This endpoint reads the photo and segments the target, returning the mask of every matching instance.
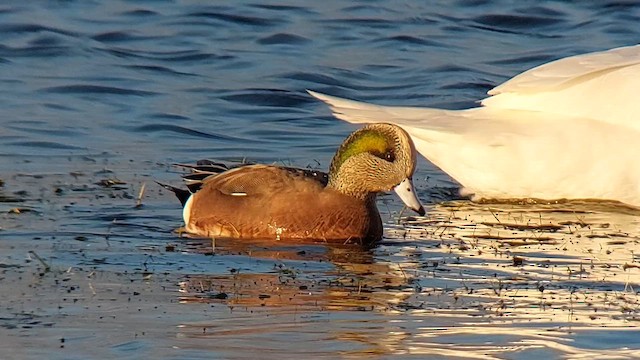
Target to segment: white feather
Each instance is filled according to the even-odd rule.
[[[190,224],[191,209],[193,202],[193,194],[190,195],[183,207],[183,219],[187,230],[189,230]]]
[[[490,97],[482,101],[482,107],[458,111],[427,108],[380,106],[309,92],[329,104],[336,117],[354,123],[385,122],[398,124],[411,134],[419,152],[461,184],[465,193],[474,194],[476,198],[539,198],[543,199],[580,198],[611,199],[640,207],[640,102],[640,45],[567,58],[546,64],[523,73],[490,91]]]

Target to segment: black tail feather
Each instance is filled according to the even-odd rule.
[[[173,165],[189,169],[194,172],[198,173],[201,172],[216,173],[220,173],[226,171],[235,166],[230,166],[221,162],[216,162],[208,160],[199,160],[195,165],[191,164],[187,164],[177,163]]]
[[[241,162],[243,163],[228,163],[219,161],[205,160],[199,160],[195,165],[178,163],[173,165],[188,169],[191,171],[189,174],[183,175],[183,179],[188,189],[188,190],[179,188],[156,181],[157,184],[173,192],[184,206],[191,195],[199,190],[203,182],[207,177],[216,175],[222,173],[231,169],[243,166],[249,165],[252,163]]]
[[[236,168],[248,165],[251,163],[228,163],[219,161],[205,160],[199,160],[195,165],[178,163],[173,165],[191,170],[191,173],[183,175],[183,179],[190,192],[193,193],[197,192],[201,187],[203,182],[207,177],[216,175],[227,171]]]
[[[185,189],[174,187],[174,186],[155,181],[157,184],[173,192],[179,200],[181,203],[183,207],[191,195],[191,192]]]

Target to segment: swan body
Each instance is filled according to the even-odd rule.
[[[354,123],[387,122],[399,125],[412,135],[417,151],[461,184],[463,195],[471,195],[473,199],[511,199],[530,198],[550,200],[561,199],[591,199],[614,200],[640,207],[640,44],[561,59],[529,70],[490,90],[489,97],[481,101],[481,107],[463,110],[446,110],[430,108],[383,106],[343,99],[314,92],[309,93],[328,104],[336,117]]]

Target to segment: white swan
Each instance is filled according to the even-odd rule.
[[[499,199],[529,198],[544,199],[602,199],[615,200],[640,207],[640,45],[564,58],[526,71],[489,91],[489,97],[481,101],[482,107],[456,111],[429,108],[381,106],[343,99],[310,91],[310,94],[329,104],[335,116],[352,123],[387,122],[400,125],[411,135],[419,152],[461,184],[463,195],[472,195],[474,200],[482,198]]]

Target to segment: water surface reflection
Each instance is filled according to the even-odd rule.
[[[624,358],[640,355],[637,350],[611,343],[578,342],[574,338],[599,339],[598,333],[633,337],[640,317],[640,305],[636,289],[640,284],[640,271],[637,259],[639,226],[638,210],[611,203],[567,202],[548,204],[488,203],[480,204],[460,200],[434,205],[426,218],[405,218],[401,223],[389,223],[384,242],[374,249],[314,246],[289,248],[285,245],[230,242],[216,244],[216,252],[244,254],[277,261],[269,273],[245,273],[233,270],[229,274],[188,276],[181,284],[180,302],[225,305],[234,315],[233,319],[244,318],[243,322],[221,319],[182,324],[182,334],[187,337],[212,339],[208,348],[218,350],[224,347],[238,331],[252,339],[251,343],[260,351],[260,338],[275,333],[308,340],[317,336],[316,330],[330,333],[324,340],[331,350],[355,357],[376,354],[471,358],[501,358],[514,352],[526,357],[551,356],[587,357],[604,355]],[[332,266],[327,269],[313,268],[328,261]],[[286,265],[278,264],[280,260],[294,260]]]

